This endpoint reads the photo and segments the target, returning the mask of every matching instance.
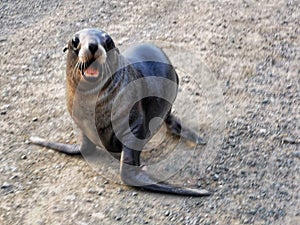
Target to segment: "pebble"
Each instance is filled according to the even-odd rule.
[[[8,183],[9,182],[5,182],[1,185],[1,189],[5,189],[13,187],[12,186],[12,184]]]
[[[300,151],[296,151],[292,153],[293,157],[300,158]]]
[[[104,181],[103,185],[104,184],[105,185],[109,183],[109,181],[108,180]]]
[[[1,109],[0,114],[2,115],[6,115],[8,110],[10,109],[10,105],[8,104],[6,104],[2,106]]]
[[[90,188],[89,190],[88,188],[88,193],[93,194],[97,193],[97,190],[96,190],[92,188]]]
[[[264,99],[264,101],[263,99],[261,103],[264,104],[268,104],[270,102],[269,99]]]
[[[197,217],[192,218],[190,222],[190,224],[194,225],[198,225],[200,222],[201,218],[199,216],[195,216]]]
[[[251,223],[249,222],[251,221],[250,218],[245,218],[243,221],[244,225],[245,224]]]
[[[117,215],[115,218],[116,221],[120,221],[122,219],[122,215]]]
[[[296,143],[295,139],[294,139],[290,137],[286,137],[284,138],[283,138],[282,142],[284,143],[295,144]]]
[[[118,195],[119,194],[123,192],[123,189],[122,188],[118,188],[117,191]]]
[[[258,133],[261,135],[265,135],[267,132],[267,130],[262,128],[263,129],[260,129]]]
[[[96,218],[100,220],[102,220],[106,217],[104,213],[102,212],[95,212],[97,213],[92,213],[92,217]]]
[[[19,178],[20,177],[16,174],[12,176],[11,175],[10,180],[11,180]]]
[[[32,122],[34,122],[38,121],[38,118],[36,117],[35,116],[32,120]]]
[[[212,178],[214,181],[218,181],[219,179],[219,175],[218,174],[214,174]]]
[[[98,192],[99,197],[100,196],[104,193],[104,189],[100,189]]]
[[[169,216],[170,215],[170,211],[168,210],[166,211],[165,211],[164,215],[167,216]]]
[[[11,104],[4,104],[1,108],[1,110],[7,110],[11,108],[10,105]]]
[[[200,187],[198,188],[202,187],[202,185],[201,181],[198,181],[197,183],[197,187]]]
[[[174,222],[176,219],[175,215],[174,217],[173,215],[170,219],[170,222]]]
[[[257,213],[257,209],[250,209],[252,210],[248,211],[248,214],[253,215],[255,215]]]
[[[66,197],[65,200],[69,201],[73,201],[76,200],[76,196],[74,195],[70,195]]]
[[[190,82],[190,78],[188,77],[183,77],[182,80],[183,83],[189,83]]]

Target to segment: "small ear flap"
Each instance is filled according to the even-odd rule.
[[[63,48],[63,52],[66,52],[68,49],[68,45],[67,45]]]

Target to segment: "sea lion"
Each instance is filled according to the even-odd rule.
[[[70,114],[82,133],[82,142],[80,146],[52,142],[36,137],[30,137],[32,143],[47,147],[68,154],[79,154],[84,151],[92,152],[96,150],[96,146],[104,146],[108,152],[121,153],[120,166],[121,179],[128,186],[141,187],[145,190],[191,196],[205,196],[211,194],[207,190],[178,187],[162,182],[158,182],[147,174],[140,164],[140,152],[164,121],[171,133],[199,144],[205,144],[204,140],[191,130],[183,126],[170,112],[177,93],[178,79],[177,73],[166,55],[159,47],[149,44],[141,44],[128,50],[121,54],[111,37],[104,31],[96,29],[85,29],[76,33],[64,49],[67,53],[66,77],[67,83],[67,107]],[[134,95],[140,97],[138,101],[131,105],[130,100],[123,100],[114,108],[114,103],[120,97],[125,95],[121,92],[134,82],[140,82],[132,88],[134,90],[127,99]],[[152,123],[154,118],[161,118],[161,122]],[[148,96],[143,96],[146,89],[152,93]]]

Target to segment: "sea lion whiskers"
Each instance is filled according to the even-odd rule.
[[[94,87],[90,89],[86,90],[81,90],[81,93],[84,95],[90,95],[99,93],[105,86],[106,88],[106,84],[109,84],[112,80],[112,75],[109,74],[109,67],[106,62],[102,64],[101,63],[102,68],[99,75],[101,76],[101,80],[99,81],[97,81],[97,85]],[[108,77],[107,75],[108,73]]]
[[[73,69],[71,74],[72,78],[73,81],[75,78],[76,78],[79,66],[79,61],[77,58],[77,61]]]
[[[104,64],[106,72],[106,76],[108,76],[111,81],[112,79],[113,74],[112,73],[109,65],[107,64],[109,63],[106,63]]]

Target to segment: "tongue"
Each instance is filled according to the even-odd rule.
[[[98,70],[97,69],[92,67],[93,66],[89,66],[84,72],[85,75],[88,76],[98,76]]]

